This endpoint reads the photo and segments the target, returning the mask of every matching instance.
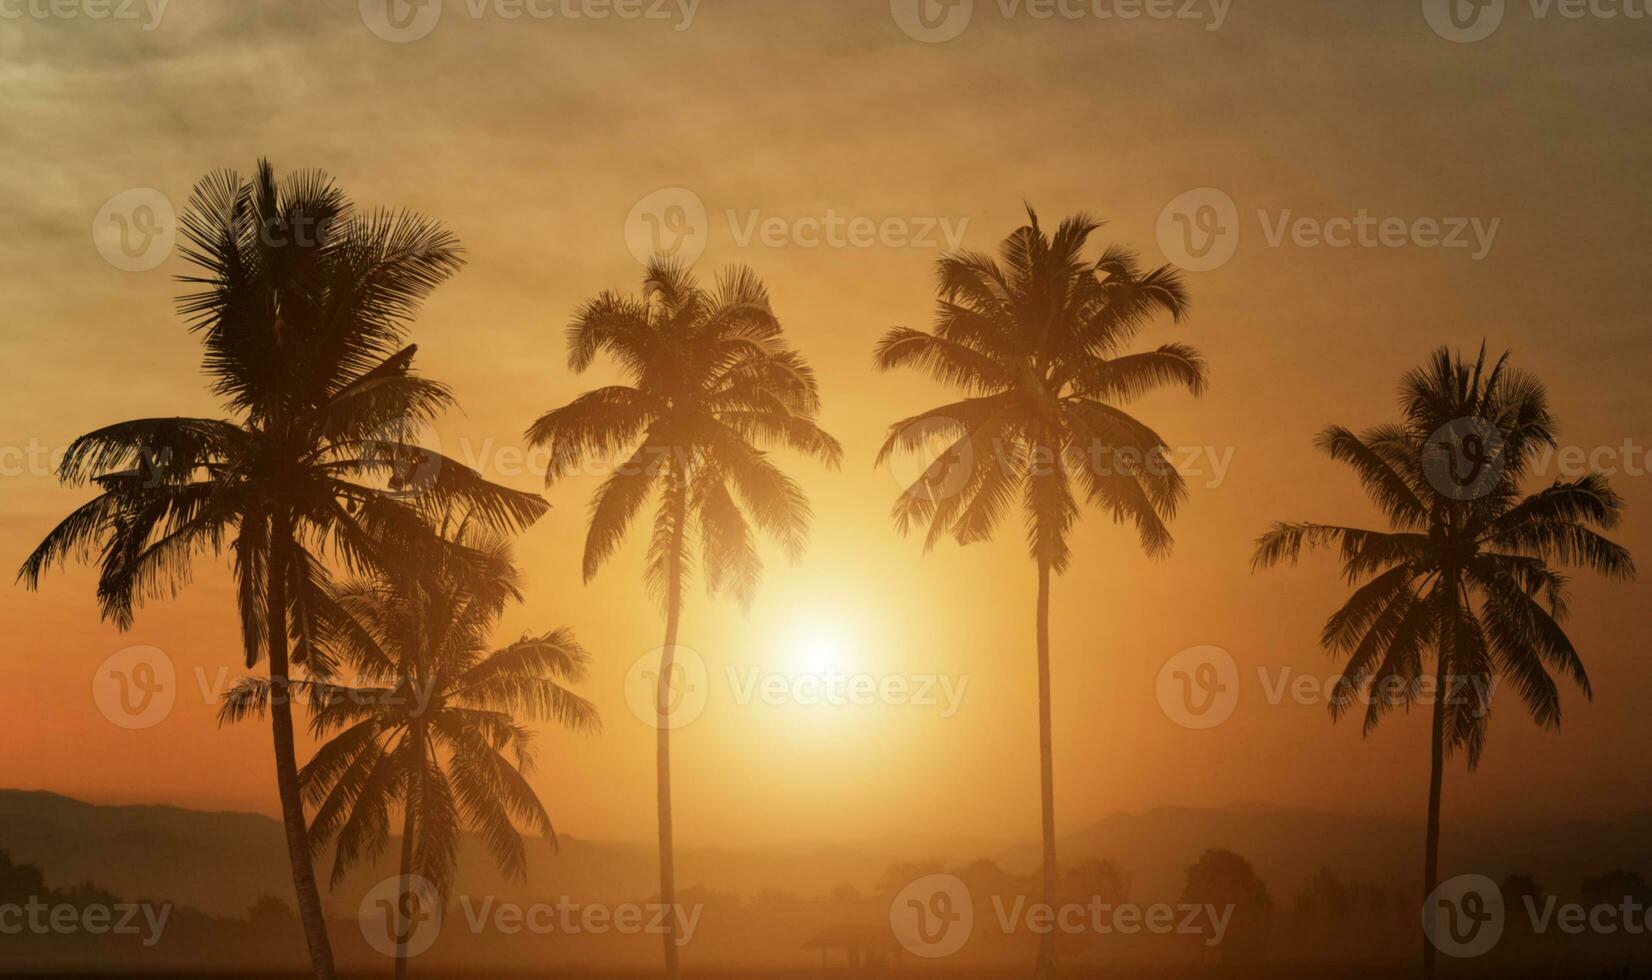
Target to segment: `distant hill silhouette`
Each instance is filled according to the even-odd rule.
[[[1419,823],[1302,808],[1244,804],[1218,808],[1161,807],[1137,814],[1116,814],[1062,839],[1059,852],[1066,861],[1109,857],[1132,878],[1132,896],[1140,901],[1167,900],[1180,892],[1185,868],[1207,847],[1227,848],[1247,857],[1276,894],[1288,900],[1319,867],[1330,867],[1345,878],[1377,882],[1409,882],[1418,877],[1422,839]],[[1444,866],[1456,873],[1472,870],[1499,879],[1508,874],[1531,874],[1549,891],[1573,897],[1588,869],[1652,867],[1652,811],[1641,810],[1610,818],[1533,827],[1493,826],[1466,821],[1448,828],[1442,841]],[[998,858],[1006,867],[1020,871],[1038,866],[1038,848],[1030,843],[1007,850]]]
[[[1411,874],[1419,864],[1420,831],[1407,822],[1308,809],[1249,804],[1217,808],[1160,807],[1138,814],[1116,814],[1061,840],[1059,851],[1064,860],[1111,858],[1131,877],[1133,898],[1150,901],[1173,899],[1182,890],[1185,869],[1208,848],[1223,848],[1244,855],[1277,894],[1289,896],[1321,866],[1330,866],[1345,877],[1381,882]],[[1035,866],[1039,853],[1030,846],[1007,853],[1002,862],[1011,867]]]
[[[89,879],[123,896],[178,902],[211,912],[243,912],[262,894],[286,895],[292,887],[280,822],[252,814],[198,811],[159,805],[106,806],[89,804],[48,792],[0,790],[0,849],[8,850],[17,862],[40,864],[51,886]]]
[[[194,811],[173,806],[97,806],[46,792],[0,790],[0,849],[45,868],[52,886],[91,879],[121,895],[172,900],[215,914],[241,914],[263,894],[285,895],[291,888],[279,821],[258,815]],[[1346,878],[1379,882],[1411,882],[1422,835],[1406,822],[1289,807],[1242,805],[1218,808],[1161,807],[1138,814],[1116,814],[1061,840],[1064,861],[1110,858],[1131,877],[1131,897],[1143,901],[1175,899],[1186,869],[1206,848],[1228,848],[1248,858],[1276,896],[1288,902],[1311,873],[1325,865]],[[1036,843],[1008,846],[953,840],[932,842],[904,836],[848,844],[759,846],[748,849],[690,847],[679,850],[679,879],[684,886],[748,896],[766,888],[807,896],[825,895],[841,884],[869,890],[892,862],[938,860],[953,865],[972,857],[991,857],[1009,870],[1027,874],[1038,866]],[[1652,869],[1652,812],[1641,811],[1615,818],[1523,829],[1461,824],[1447,833],[1445,868],[1491,874],[1530,873],[1551,892],[1574,894],[1584,877],[1616,868]],[[533,902],[567,895],[580,902],[636,901],[651,897],[657,885],[653,844],[562,838],[559,850],[537,837],[528,841],[530,877],[526,885],[505,882],[470,840],[463,842],[457,892]],[[394,843],[376,865],[352,874],[339,889],[323,896],[333,916],[354,917],[362,893],[393,871]]]

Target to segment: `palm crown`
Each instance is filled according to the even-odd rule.
[[[1588,696],[1591,688],[1581,658],[1560,624],[1566,611],[1566,577],[1556,566],[1577,565],[1621,580],[1635,573],[1629,553],[1600,533],[1618,524],[1623,503],[1600,473],[1554,484],[1528,495],[1520,489],[1541,451],[1556,444],[1544,386],[1531,375],[1507,367],[1507,355],[1488,366],[1483,348],[1473,364],[1443,348],[1401,382],[1402,423],[1357,432],[1331,426],[1317,440],[1322,451],[1351,467],[1392,528],[1388,532],[1314,523],[1277,524],[1257,542],[1256,567],[1296,561],[1304,547],[1337,546],[1349,583],[1363,583],[1326,624],[1320,641],[1327,650],[1348,658],[1331,712],[1338,717],[1356,700],[1365,703],[1367,732],[1391,708],[1417,698],[1425,653],[1433,650],[1444,703],[1444,737],[1447,749],[1466,749],[1471,767],[1479,762],[1494,679],[1510,680],[1536,722],[1550,728],[1560,724],[1560,695],[1549,671],[1564,673]]]
[[[650,587],[663,594],[677,553],[685,565],[691,561],[690,524],[698,524],[700,553],[709,592],[728,590],[748,602],[762,568],[752,524],[775,537],[793,556],[803,548],[810,510],[801,488],[769,459],[766,447],[790,448],[838,465],[842,448],[815,423],[820,401],[813,373],[799,353],[786,344],[764,286],[752,271],[737,267],[720,274],[713,289],[702,288],[686,268],[659,260],[648,267],[641,298],[606,292],[583,305],[568,330],[570,368],[582,373],[600,352],[616,359],[628,383],[595,389],[538,419],[526,433],[532,446],[550,445],[548,482],[567,476],[589,459],[626,456],[594,496],[582,567],[588,581],[616,548],[646,500],[658,492],[662,505],[654,527],[647,572]]]
[[[336,837],[332,876],[335,885],[355,863],[378,856],[389,840],[391,806],[398,802],[408,814],[409,873],[427,878],[445,895],[452,880],[461,824],[476,830],[501,869],[514,878],[526,876],[525,855],[517,823],[554,837],[551,819],[529,783],[533,732],[519,720],[550,720],[579,731],[599,728],[595,708],[564,686],[584,678],[589,657],[566,628],[525,636],[494,651],[490,637],[505,606],[521,598],[509,546],[463,523],[451,539],[468,554],[441,576],[403,574],[345,584],[332,592],[338,616],[325,621],[319,645],[354,673],[353,686],[313,681],[298,686],[312,706],[311,733],[325,742],[299,774],[309,803],[315,807],[310,843],[317,855]],[[270,694],[265,680],[249,676],[226,696],[219,718],[229,723],[264,711]]]
[[[1123,350],[1155,313],[1167,312],[1179,320],[1188,307],[1180,277],[1166,266],[1142,274],[1132,251],[1111,247],[1093,262],[1081,255],[1098,222],[1080,214],[1067,220],[1049,237],[1029,208],[1029,223],[1004,239],[998,260],[971,251],[943,257],[938,266],[939,301],[932,332],[899,327],[885,335],[874,355],[879,369],[914,367],[969,396],[894,423],[879,456],[880,465],[895,452],[914,452],[943,439],[949,446],[899,498],[893,513],[899,531],[927,524],[929,547],[949,533],[962,545],[988,538],[1005,510],[1019,496],[1025,509],[1028,546],[1034,558],[1060,573],[1068,563],[1067,534],[1079,512],[1077,493],[1138,529],[1143,546],[1154,556],[1168,551],[1172,540],[1166,525],[1185,493],[1182,479],[1169,464],[1166,444],[1152,429],[1116,406],[1163,385],[1181,385],[1198,395],[1205,385],[1205,365],[1195,349],[1174,343],[1140,354]]]
[[[145,597],[169,596],[189,580],[191,556],[227,545],[234,557],[248,666],[262,655],[270,584],[278,585],[291,605],[296,664],[313,653],[304,625],[326,593],[316,546],[327,546],[353,567],[382,567],[428,542],[431,534],[418,508],[383,488],[416,471],[423,505],[470,507],[489,527],[508,528],[529,525],[546,509],[541,499],[491,484],[467,467],[409,443],[408,434],[452,404],[446,387],[415,375],[404,329],[427,294],[461,264],[457,242],[437,224],[410,214],[361,213],[319,172],[301,172],[278,183],[265,162],[252,183],[222,172],[199,184],[182,219],[186,257],[202,271],[184,280],[201,288],[181,298],[180,308],[204,341],[206,372],[238,421],[207,418],[153,418],[120,423],[77,438],[65,453],[58,475],[71,485],[94,481],[99,495],[66,518],[27,559],[19,576],[32,588],[51,563],[97,550],[102,569],[97,592],[104,613],[124,629]],[[272,555],[282,570],[271,584]]]

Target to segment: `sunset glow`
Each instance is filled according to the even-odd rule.
[[[1647,384],[1652,141],[1644,125],[1652,21],[1636,2],[969,0],[143,0],[0,0],[1,296],[0,552],[16,581],[0,594],[9,639],[0,709],[0,971],[393,975],[720,976],[876,976],[1137,977],[1642,975],[1652,964],[1646,933],[1530,927],[1524,908],[1652,907],[1646,579],[1652,548],[1652,387]],[[158,942],[8,925],[34,896],[66,910],[145,902]],[[1429,909],[1503,929],[1484,949],[1442,937]],[[440,935],[412,955],[410,909],[442,912]]]

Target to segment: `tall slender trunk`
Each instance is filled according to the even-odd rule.
[[[1423,944],[1423,978],[1433,980],[1436,974],[1437,949],[1431,936],[1439,935],[1437,918],[1439,910],[1430,900],[1438,884],[1438,860],[1442,790],[1443,785],[1446,690],[1455,648],[1455,616],[1452,626],[1442,634],[1437,660],[1435,698],[1431,729],[1431,769],[1426,834],[1423,894],[1425,925]],[[1452,597],[1454,607],[1458,588],[1458,578],[1455,568],[1448,564],[1443,571],[1440,587],[1449,590],[1446,594]]]
[[[1427,819],[1423,900],[1427,904],[1438,885],[1438,853],[1444,757],[1444,697],[1437,697],[1433,715],[1431,742],[1431,771]],[[1437,950],[1432,939],[1425,933],[1423,945],[1423,975],[1426,980],[1435,978]],[[1432,925],[1426,932],[1439,935],[1436,919],[1439,910],[1430,904],[1425,907],[1425,914]],[[1437,673],[1437,682],[1445,682],[1445,659],[1442,655]]]
[[[333,980],[337,976],[310,854],[308,834],[296,763],[288,657],[286,574],[293,545],[290,514],[278,509],[271,524],[268,572],[268,652],[271,689],[270,704],[278,791],[298,909],[315,975],[320,980]]]
[[[401,884],[405,887],[413,873],[414,840],[417,829],[416,815],[421,804],[424,782],[424,771],[422,763],[424,755],[423,727],[416,722],[410,729],[409,736],[415,740],[416,754],[422,762],[418,771],[410,775],[405,814],[400,866]],[[406,929],[398,929],[399,939],[396,952],[395,977],[400,980],[406,977],[408,968]]]
[[[1044,903],[1053,908],[1056,903],[1057,875],[1053,775],[1053,748],[1049,620],[1051,577],[1049,564],[1042,559],[1038,561],[1038,592],[1036,622],[1039,702],[1040,760],[1043,855],[1043,881]],[[1054,932],[1045,932],[1040,939],[1036,976],[1045,977],[1053,975],[1055,962]]]
[[[656,696],[657,748],[657,783],[661,906],[665,909],[663,939],[666,978],[680,980],[681,973],[675,931],[676,920],[674,870],[674,849],[671,802],[670,735],[671,681],[679,629],[682,598],[682,553],[686,515],[686,499],[680,492],[671,505],[673,525],[666,598],[667,606],[666,633],[658,672]]]
[[[415,825],[415,812],[418,808],[413,801],[413,792],[408,794],[408,810],[401,820],[401,887],[408,887],[408,880],[413,874],[413,834],[418,829]],[[396,936],[396,980],[400,980],[408,974],[408,931],[403,927],[397,927]]]

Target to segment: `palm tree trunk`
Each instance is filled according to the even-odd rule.
[[[1049,563],[1039,559],[1038,565],[1039,579],[1036,622],[1039,700],[1040,757],[1043,857],[1043,882],[1044,902],[1051,907],[1055,906],[1057,875],[1053,775],[1053,749],[1049,621],[1051,579]],[[1054,932],[1047,932],[1041,936],[1035,976],[1042,977],[1053,976],[1055,960]]]
[[[663,940],[666,977],[670,980],[680,980],[681,973],[675,931],[676,917],[674,871],[674,850],[671,801],[670,736],[671,679],[679,630],[682,599],[682,554],[687,501],[679,494],[673,505],[673,526],[667,587],[667,613],[665,638],[658,672],[656,696],[657,744],[657,783],[661,904],[665,910]]]
[[[420,768],[415,772],[409,774],[410,782],[406,803],[400,867],[401,884],[405,887],[413,873],[414,839],[417,828],[416,815],[421,804],[424,784],[424,745],[422,725],[416,723],[410,729],[409,736],[415,740],[415,754],[420,761]],[[402,937],[398,943],[395,967],[395,980],[403,980],[407,975],[408,967],[406,935],[407,929],[398,929],[398,935]]]
[[[1423,977],[1427,980],[1435,978],[1437,950],[1431,935],[1438,935],[1436,917],[1439,910],[1429,901],[1438,885],[1438,853],[1444,760],[1445,694],[1454,643],[1442,635],[1437,661],[1435,697],[1431,729],[1431,769],[1426,834],[1423,896],[1425,921],[1428,926],[1423,939]],[[1441,587],[1449,589],[1449,595],[1456,596],[1458,585],[1456,571],[1448,566],[1443,573]],[[1451,630],[1445,631],[1447,635],[1454,635],[1456,620],[1454,616]]]
[[[1425,904],[1438,886],[1438,852],[1443,774],[1444,696],[1437,696],[1433,716],[1431,740],[1431,771],[1426,833],[1425,870],[1423,890]],[[1436,968],[1436,946],[1426,933],[1423,944],[1423,975],[1426,980],[1434,980]],[[1437,680],[1443,684],[1445,677],[1445,658],[1441,657]],[[1431,906],[1425,906],[1425,914],[1431,923],[1439,910]]]
[[[315,975],[320,980],[335,980],[336,972],[311,859],[295,750],[288,658],[286,574],[293,542],[290,516],[279,512],[272,521],[268,570],[268,650],[271,691],[270,703],[278,790],[298,909]]]

